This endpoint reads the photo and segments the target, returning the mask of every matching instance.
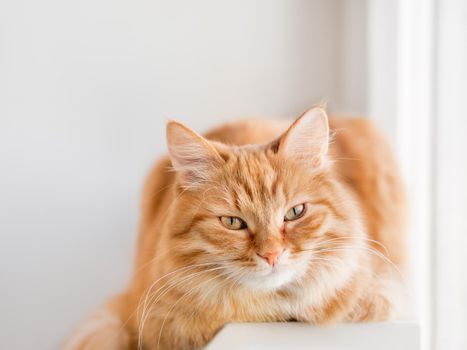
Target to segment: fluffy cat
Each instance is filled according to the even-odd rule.
[[[302,321],[317,324],[387,320],[396,314],[401,288],[399,271],[404,261],[404,194],[397,168],[389,147],[382,136],[367,119],[328,119],[323,107],[316,107],[301,115],[290,127],[287,121],[248,120],[226,124],[202,137],[182,124],[172,121],[167,124],[167,138],[170,158],[164,158],[154,167],[145,186],[134,276],[127,291],[113,299],[81,327],[67,345],[66,349],[201,349],[228,322]]]

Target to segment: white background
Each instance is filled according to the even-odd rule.
[[[437,349],[467,349],[467,220],[467,112],[466,108],[467,94],[467,2],[462,0],[444,0],[439,2],[438,9],[439,13],[437,36],[438,48],[436,57],[437,65],[435,72],[436,85],[435,90],[436,102],[435,107],[436,119],[435,132],[436,146],[434,195],[435,203],[433,210],[435,214],[434,226],[435,238],[433,245],[434,290],[433,343]]]
[[[465,110],[467,7],[464,0],[253,0],[222,1],[102,0],[66,1],[0,0],[0,349],[57,349],[74,325],[108,297],[124,287],[130,275],[138,217],[139,194],[145,174],[155,159],[165,151],[164,125],[167,118],[179,119],[198,131],[239,116],[295,116],[319,100],[328,100],[332,111],[367,113],[385,130],[401,158],[414,207],[410,240],[412,257],[411,272],[424,333],[424,342],[443,349],[462,349],[467,322],[460,306],[466,307],[465,264],[465,224],[462,219],[467,203],[465,148]]]

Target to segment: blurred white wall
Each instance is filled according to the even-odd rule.
[[[179,119],[200,132],[223,120],[245,115],[276,116],[297,115],[317,100],[326,99],[335,109],[365,111],[366,76],[363,62],[365,41],[361,37],[365,14],[337,0],[138,1],[92,0],[75,1],[49,0],[1,0],[0,6],[0,349],[55,349],[77,322],[108,297],[124,287],[130,274],[138,215],[139,192],[146,172],[156,157],[165,151],[164,128],[166,118]],[[356,44],[343,44],[351,32]],[[362,10],[364,1],[353,1]]]
[[[437,138],[434,146],[436,167],[434,190],[436,198],[434,208],[436,212],[435,231],[433,246],[434,263],[432,264],[434,285],[433,296],[433,321],[431,338],[437,350],[448,349],[467,349],[467,223],[466,219],[467,207],[467,137],[467,116],[465,104],[467,100],[467,2],[460,0],[445,0],[438,5],[437,37],[438,41],[436,81],[436,101],[435,106],[437,118],[435,134]]]

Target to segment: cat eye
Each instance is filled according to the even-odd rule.
[[[305,212],[305,206],[304,204],[300,204],[298,205],[297,205],[288,210],[284,218],[285,221],[292,221],[297,219],[303,216]]]
[[[225,227],[231,230],[241,230],[247,228],[247,226],[245,222],[241,219],[237,217],[225,216],[221,217],[220,216],[220,220],[224,227]]]

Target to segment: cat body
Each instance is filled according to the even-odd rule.
[[[111,301],[81,327],[67,345],[68,349],[202,349],[227,322],[251,322],[300,321],[316,324],[386,320],[395,316],[402,288],[400,274],[404,260],[404,227],[405,205],[403,188],[390,148],[382,136],[370,122],[364,119],[335,118],[328,121],[325,111],[319,107],[306,112],[291,125],[287,120],[244,120],[223,125],[202,137],[179,123],[169,122],[167,132],[170,156],[159,161],[149,175],[143,194],[142,211],[134,274],[128,290]],[[329,139],[329,126],[335,135]]]

